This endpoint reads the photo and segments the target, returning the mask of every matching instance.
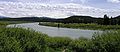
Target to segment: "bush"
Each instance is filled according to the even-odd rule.
[[[106,32],[101,35],[97,35],[92,38],[92,41],[94,45],[93,48],[94,51],[107,52],[119,52],[120,50],[120,31],[109,31],[107,32]]]
[[[43,34],[30,30],[23,29],[19,28],[2,28],[0,31],[0,51],[4,51],[2,52],[7,51],[9,52],[12,51],[18,52],[16,51],[21,52],[22,51],[26,52],[30,52],[31,51],[36,52],[37,51],[38,52],[39,50],[43,50],[42,46],[43,47],[45,46],[42,44],[45,44],[45,39],[44,41],[45,37],[48,37],[44,34]]]
[[[119,52],[120,50],[120,30],[116,31],[109,31],[102,34],[97,33],[94,35],[92,39],[88,39],[81,37],[78,39],[72,39],[65,37],[50,37],[45,34],[39,33],[41,32],[36,32],[32,30],[28,29],[16,28],[0,28],[0,52],[64,52],[62,51],[71,52]]]

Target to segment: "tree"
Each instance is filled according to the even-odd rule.
[[[120,18],[118,18],[118,25],[120,25]]]
[[[110,25],[115,25],[113,17],[111,17],[110,20]]]
[[[109,25],[110,24],[110,20],[108,16],[105,14],[103,20],[103,25]]]

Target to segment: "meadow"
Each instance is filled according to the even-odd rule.
[[[31,29],[14,28],[9,28],[3,27],[1,28],[0,26],[0,52],[119,52],[120,50],[120,30],[112,31],[105,32],[101,34],[97,33],[95,33],[91,39],[84,38],[82,37],[77,39],[73,39],[66,37],[50,37],[47,35],[40,32],[37,32]],[[1,22],[2,25],[0,25],[1,26],[3,25],[7,23],[3,23],[3,24]]]
[[[1,26],[2,24],[4,25],[7,24],[5,25],[12,24],[16,24],[27,23],[32,23],[32,21],[0,21]]]
[[[58,23],[59,25],[59,27],[67,28],[71,28],[82,29],[95,30],[116,30],[120,29],[120,25],[100,25],[93,23],[86,23],[88,24],[82,23],[70,23],[66,24],[62,23],[48,22],[40,22],[39,25],[50,26],[54,27],[58,27]]]

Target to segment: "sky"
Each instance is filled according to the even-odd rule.
[[[0,0],[0,16],[4,16],[16,18],[14,17],[34,17],[32,16],[42,17],[44,16],[54,18],[65,18],[69,16],[76,15],[84,15],[98,17],[103,17],[104,14],[108,14],[108,16],[116,16],[120,15],[120,0]]]

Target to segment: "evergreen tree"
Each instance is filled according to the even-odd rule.
[[[103,20],[103,25],[109,25],[110,24],[110,20],[108,16],[105,14]]]
[[[110,25],[115,25],[114,18],[112,16],[110,19]]]
[[[118,25],[120,25],[120,18],[118,18]]]

